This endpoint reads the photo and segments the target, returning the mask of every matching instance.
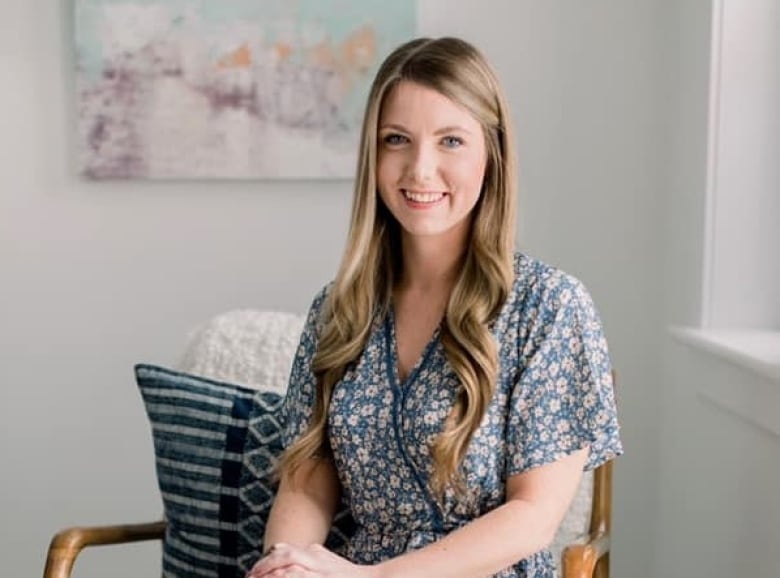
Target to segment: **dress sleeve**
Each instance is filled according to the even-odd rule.
[[[308,429],[316,399],[316,378],[312,370],[312,359],[316,352],[322,304],[326,295],[327,288],[320,291],[315,298],[310,307],[293,361],[287,392],[283,407],[283,413],[286,423],[282,437],[283,446],[287,448],[293,443]]]
[[[560,459],[584,447],[589,447],[589,456],[584,470],[591,470],[622,453],[609,355],[600,320],[590,296],[584,286],[575,278],[561,274],[544,290],[536,309],[528,318],[531,327],[524,342],[519,344],[522,367],[510,397],[507,437],[507,475],[513,475]]]

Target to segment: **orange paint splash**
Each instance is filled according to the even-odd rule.
[[[373,61],[376,55],[376,35],[374,29],[365,25],[351,34],[344,42],[341,48],[343,60],[349,68],[362,73],[366,71]]]
[[[293,47],[289,44],[281,42],[277,42],[275,46],[276,53],[281,61],[287,60],[291,55],[293,51]]]
[[[222,69],[249,68],[252,63],[252,54],[250,49],[246,43],[245,43],[236,50],[228,54],[218,61],[218,68]]]

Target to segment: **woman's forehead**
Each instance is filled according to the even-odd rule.
[[[380,110],[379,123],[380,130],[383,126],[393,125],[398,128],[430,130],[434,132],[444,129],[457,127],[465,131],[470,132],[481,129],[481,125],[468,109],[432,88],[410,81],[401,81],[390,89],[385,97]]]

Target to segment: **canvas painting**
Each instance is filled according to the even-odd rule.
[[[397,45],[415,36],[415,0],[108,0],[75,0],[79,161],[82,174],[92,178],[240,178],[350,178],[354,175],[360,125],[370,82],[382,58]]]

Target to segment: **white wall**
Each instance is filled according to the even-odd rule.
[[[663,342],[662,409],[657,418],[662,425],[655,576],[720,578],[747,576],[754,578],[774,578],[778,577],[777,546],[780,542],[780,502],[776,499],[780,480],[780,429],[751,419],[751,415],[780,415],[780,383],[678,342],[667,332]],[[666,147],[664,234],[659,240],[664,246],[665,324],[695,326],[700,322],[705,206],[707,183],[707,135],[709,87],[711,4],[710,0],[670,0],[665,3],[666,19],[673,24],[665,49],[665,68],[670,76],[668,139]],[[751,7],[742,0],[734,0],[733,5],[749,11]],[[765,151],[777,157],[777,149]]]
[[[73,95],[70,2],[12,0],[4,6],[5,33],[0,36],[0,62],[7,78],[0,96],[2,127],[0,134],[0,378],[0,468],[0,567],[7,574],[29,575],[41,571],[46,545],[55,530],[67,525],[155,519],[160,514],[148,427],[132,380],[131,365],[138,360],[171,364],[179,353],[186,331],[212,314],[235,307],[277,308],[303,312],[313,292],[332,275],[339,257],[348,212],[349,182],[86,182],[73,175]],[[659,56],[667,24],[654,3],[595,0],[585,3],[496,0],[420,0],[420,32],[433,35],[460,34],[484,48],[503,77],[517,121],[522,169],[522,242],[530,251],[580,276],[590,288],[601,311],[620,378],[619,395],[627,455],[619,461],[616,472],[614,576],[650,577],[658,464],[657,429],[661,295],[659,230],[661,205],[659,167],[662,144],[662,79]],[[159,560],[156,545],[86,552],[79,566],[79,576],[153,576]]]

